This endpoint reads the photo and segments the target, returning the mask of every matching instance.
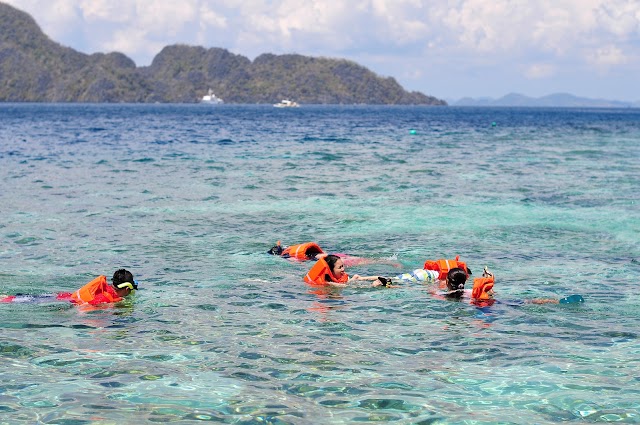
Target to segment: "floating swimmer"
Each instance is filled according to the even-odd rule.
[[[467,271],[458,267],[453,267],[447,273],[444,280],[439,279],[439,271],[419,269],[391,278],[378,277],[378,282],[374,282],[373,286],[395,287],[394,283],[438,283],[432,287],[432,295],[443,299],[458,300],[469,297],[471,304],[481,307],[492,306],[496,301],[494,295],[495,275],[485,267],[482,276],[473,280],[473,287],[471,291],[465,290],[465,285],[468,278]],[[546,298],[540,298],[520,301],[516,304],[572,304],[585,302],[581,295],[575,294],[560,299]]]
[[[438,295],[456,298],[460,298],[464,293],[464,288],[467,278],[467,274],[463,269],[457,268],[452,268],[447,274],[444,280],[439,279],[439,272],[434,270],[417,269],[410,273],[406,273],[390,278],[378,277],[379,284],[375,283],[371,286],[377,286],[394,287],[393,283],[437,283],[436,287],[442,290],[446,290],[446,292],[439,292]]]
[[[446,299],[461,299],[468,296],[473,304],[480,307],[492,306],[495,301],[494,295],[495,275],[485,266],[482,277],[474,279],[473,287],[471,292],[465,290],[466,276],[465,271],[459,268],[453,268],[447,273],[446,284],[446,292],[435,292],[434,295],[442,297]],[[525,300],[518,302],[521,304],[571,304],[584,302],[583,296],[576,294],[559,299],[543,298]]]
[[[438,278],[441,280],[445,280],[449,271],[454,268],[459,268],[463,270],[467,278],[472,274],[471,270],[467,266],[465,262],[460,261],[460,256],[456,256],[455,259],[446,259],[430,260],[426,260],[423,267],[426,270],[433,270],[438,272],[439,274]]]
[[[299,261],[316,260],[326,255],[317,243],[313,242],[308,242],[294,245],[284,248],[281,245],[281,241],[278,240],[275,246],[273,246],[267,253],[274,255],[278,255],[284,258],[291,258]]]
[[[473,288],[471,294],[472,304],[483,307],[492,305],[495,301],[493,288],[495,283],[495,279],[494,274],[489,271],[485,265],[482,277],[480,278],[475,278]],[[574,294],[560,299],[548,298],[539,298],[521,301],[521,303],[530,304],[572,304],[585,302],[582,296],[578,294]]]
[[[459,260],[459,255],[453,259],[426,260],[423,269],[416,269],[409,273],[405,273],[392,277],[378,277],[378,282],[372,286],[385,286],[389,287],[396,283],[434,283],[439,282],[444,289],[446,282],[449,282],[451,278],[455,278],[463,286],[471,272],[465,263]],[[455,268],[462,272],[461,276],[457,271],[452,277],[448,277],[448,273]]]
[[[489,272],[488,268],[485,266],[482,277],[480,278],[476,278],[475,277],[471,295],[473,301],[477,303],[488,303],[494,299],[494,293],[493,289],[495,282],[495,278],[493,273]]]
[[[381,284],[378,276],[362,276],[355,274],[350,279],[346,272],[343,260],[338,256],[330,254],[323,257],[318,260],[305,276],[303,280],[310,285],[323,286],[346,286],[347,283],[355,281],[378,281],[378,286]]]
[[[409,273],[405,273],[392,277],[384,277],[378,276],[377,281],[371,286],[378,286],[391,287],[395,283],[433,283],[437,282],[439,273],[432,270],[416,269]]]
[[[454,268],[462,271],[464,279],[456,273],[455,275],[456,279],[460,279],[463,287],[471,272],[465,263],[459,260],[459,255],[453,259],[426,260],[423,269],[417,269],[409,273],[405,273],[391,278],[378,278],[382,286],[391,286],[393,282],[402,283],[426,283],[441,282],[443,287],[445,282],[449,281],[448,274]]]
[[[106,276],[102,275],[97,277],[79,289],[72,293],[45,294],[43,295],[28,295],[22,294],[7,296],[0,298],[0,302],[7,303],[19,303],[57,301],[70,301],[75,304],[80,305],[86,304],[95,305],[106,303],[113,303],[121,301],[133,291],[138,289],[138,284],[134,279],[132,273],[125,269],[119,269],[114,274],[112,280],[112,286],[108,285]]]
[[[282,257],[299,261],[318,260],[329,255],[315,242],[309,242],[293,245],[283,248],[279,239],[276,244],[266,252],[269,254],[281,256]],[[345,266],[351,266],[374,263],[381,263],[393,265],[395,267],[400,267],[399,263],[384,259],[371,259],[353,256],[342,253],[332,253],[341,258]]]

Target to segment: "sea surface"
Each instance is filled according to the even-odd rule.
[[[126,424],[149,423],[309,424],[385,423],[402,424],[451,424],[640,423],[640,109],[542,109],[437,107],[307,106],[285,109],[267,106],[0,104],[0,294],[43,294],[74,290],[94,277],[124,267],[132,271],[141,289],[118,305],[89,309],[52,301],[0,305],[0,424]],[[360,284],[340,290],[318,290],[301,281],[312,262],[294,262],[265,253],[279,239],[284,246],[313,240],[326,250],[368,258],[374,262],[349,268],[349,274],[392,276],[421,267],[426,259],[461,257],[477,277],[486,265],[496,274],[496,305],[483,308],[432,296],[429,284],[376,289]],[[533,298],[558,298],[581,293],[584,304],[530,304]]]

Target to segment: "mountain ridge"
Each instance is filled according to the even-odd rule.
[[[381,77],[361,65],[347,60],[289,54],[279,55],[265,53],[252,60],[217,47],[211,48],[176,44],[164,47],[155,57],[149,66],[137,67],[134,61],[119,52],[85,54],[59,44],[45,35],[32,16],[0,1],[0,102],[69,102],[196,103],[210,88],[227,103],[272,103],[285,98],[295,99],[298,103],[317,104],[387,104],[447,105],[445,101],[416,91],[407,91],[392,77]]]

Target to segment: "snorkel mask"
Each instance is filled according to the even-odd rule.
[[[123,282],[114,286],[118,289],[122,289],[127,288],[131,290],[131,291],[139,289],[138,288],[138,282],[134,280],[134,282],[133,283],[129,282]]]
[[[273,255],[282,255],[282,253],[284,250],[281,245],[281,241],[277,241],[276,245],[271,248],[270,249],[267,253]]]

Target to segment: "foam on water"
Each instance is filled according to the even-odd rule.
[[[0,305],[0,356],[4,366],[0,384],[0,413],[10,423],[61,423],[155,421],[220,421],[244,423],[338,423],[375,421],[407,423],[552,423],[564,420],[638,422],[638,320],[640,157],[640,111],[633,109],[607,110],[309,106],[290,111],[258,106],[110,105],[0,105],[0,260],[0,292],[41,294],[75,289],[98,274],[111,274],[117,267],[131,268],[142,290],[115,307],[85,311],[62,303]],[[393,276],[419,268],[427,258],[462,256],[477,276],[485,265],[497,274],[496,292],[500,302],[487,309],[431,297],[427,286],[314,290],[301,281],[311,264],[287,261],[264,254],[277,239],[287,245],[313,239],[327,250],[388,261],[352,267],[350,273]],[[522,299],[565,296],[582,293],[585,304],[528,305]]]

